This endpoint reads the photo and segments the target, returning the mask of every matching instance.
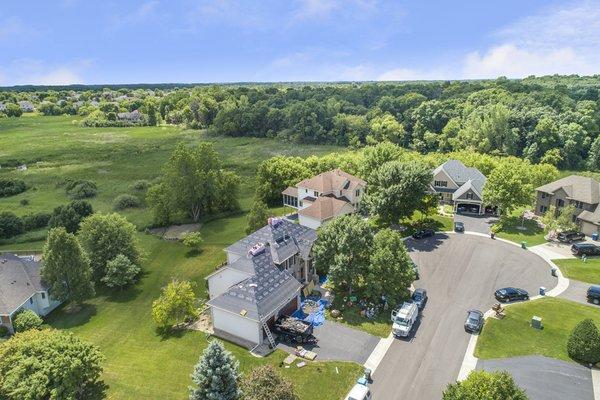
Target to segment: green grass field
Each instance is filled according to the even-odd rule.
[[[593,284],[600,284],[600,257],[588,258],[585,262],[578,258],[574,259],[566,259],[552,260],[560,269],[564,275],[568,278]]]
[[[246,222],[245,211],[251,206],[255,170],[260,161],[276,154],[302,155],[323,154],[332,151],[333,147],[290,144],[272,140],[251,138],[214,138],[197,131],[183,130],[175,127],[107,128],[81,128],[71,122],[71,117],[32,117],[17,119],[3,119],[0,123],[0,165],[14,159],[29,165],[28,172],[0,169],[0,176],[11,176],[23,178],[32,188],[18,196],[0,199],[0,211],[12,210],[21,215],[31,212],[46,211],[69,201],[61,185],[65,178],[94,180],[99,186],[99,195],[91,201],[97,211],[112,211],[113,198],[123,193],[132,193],[130,185],[138,179],[154,180],[176,142],[183,140],[191,143],[206,140],[214,142],[227,167],[235,170],[242,178],[241,199],[242,213],[205,222],[200,230],[204,239],[202,252],[192,257],[180,243],[166,242],[142,233],[137,234],[146,254],[143,279],[134,288],[121,292],[102,291],[75,313],[63,308],[52,313],[47,320],[50,326],[71,331],[83,339],[98,345],[106,357],[104,379],[109,386],[108,399],[187,399],[190,372],[208,341],[203,333],[188,331],[166,338],[156,332],[150,314],[152,302],[172,277],[191,280],[196,283],[198,295],[204,297],[206,293],[204,277],[226,258],[223,248],[244,236]],[[302,399],[338,399],[344,396],[363,369],[355,363],[313,362],[301,369],[279,367],[286,354],[277,351],[265,359],[254,358],[244,349],[228,344],[228,348],[239,359],[243,372],[261,363],[271,363],[297,386]],[[43,231],[28,233],[27,241],[1,244],[0,250],[40,251],[42,244]],[[150,211],[143,208],[122,213],[141,229],[151,223]],[[19,204],[22,198],[29,198],[30,204],[24,207]],[[272,210],[278,215],[287,211],[283,207]]]
[[[577,323],[586,318],[592,318],[600,327],[600,314],[596,308],[562,299],[550,298],[545,298],[537,300],[521,303],[506,308],[506,317],[502,319],[488,319],[478,340],[475,355],[480,358],[488,359],[513,357],[527,355],[541,355],[568,361],[572,361],[567,354],[566,345],[570,333]],[[540,330],[532,328],[529,324],[533,315],[542,317],[544,329]]]
[[[114,199],[121,194],[130,193],[144,198],[144,194],[134,191],[130,186],[136,181],[142,179],[151,181],[159,175],[162,167],[177,142],[182,141],[190,143],[209,141],[214,143],[224,162],[225,168],[232,169],[242,178],[241,203],[243,210],[250,208],[254,189],[254,174],[259,163],[265,159],[279,154],[304,156],[325,154],[340,149],[332,146],[303,145],[262,138],[211,137],[201,131],[187,130],[172,126],[121,128],[81,128],[76,123],[78,117],[52,117],[32,116],[27,118],[7,118],[0,121],[0,167],[0,177],[13,177],[25,180],[30,189],[19,195],[0,199],[0,211],[11,210],[20,215],[33,212],[50,211],[55,207],[70,201],[63,186],[66,179],[86,179],[95,181],[99,189],[98,196],[90,200],[95,209],[103,212],[112,211]],[[151,214],[144,208],[122,211],[124,215],[141,229],[151,224]],[[3,166],[12,161],[28,164],[28,171],[18,171]],[[29,199],[29,206],[20,205],[21,199]]]

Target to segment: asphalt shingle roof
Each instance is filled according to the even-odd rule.
[[[22,258],[10,253],[0,254],[0,315],[8,315],[15,311],[28,299],[37,292],[44,291],[45,289],[41,281],[40,272],[40,265],[38,262]]]
[[[589,204],[596,204],[600,202],[600,184],[592,178],[578,175],[571,175],[539,187],[535,190],[552,194],[556,191],[562,188],[567,194],[570,199],[583,202]]]
[[[476,168],[470,167],[466,167],[460,160],[449,160],[444,163],[435,169],[434,174],[442,170],[456,183],[461,186],[470,181],[470,185],[481,195],[487,178]]]

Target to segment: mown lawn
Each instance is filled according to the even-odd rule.
[[[552,260],[560,269],[566,277],[572,279],[593,284],[600,284],[600,257],[593,258],[588,258],[585,262],[579,258],[571,259],[564,259]]]
[[[335,319],[331,317],[330,310],[326,310],[326,318],[347,325],[353,328],[361,330],[375,336],[378,336],[384,338],[388,336],[391,332],[391,328],[392,324],[390,318],[390,312],[383,312],[371,320],[361,316],[358,307],[346,308],[341,313],[341,319]]]
[[[567,354],[566,345],[570,333],[577,323],[586,318],[592,318],[600,328],[600,313],[596,308],[566,300],[553,298],[544,298],[538,300],[521,303],[506,308],[506,317],[502,319],[488,319],[478,340],[475,355],[480,358],[488,359],[503,358],[526,355],[541,355],[568,361],[572,361]],[[544,329],[540,330],[534,329],[529,325],[533,315],[542,317]]]
[[[201,230],[204,240],[202,253],[193,256],[179,243],[166,242],[142,233],[137,234],[146,254],[143,279],[134,288],[121,292],[102,291],[75,313],[63,308],[49,315],[48,323],[54,327],[71,331],[83,339],[98,345],[106,357],[104,379],[109,386],[108,399],[187,399],[190,372],[208,341],[203,333],[188,331],[165,338],[156,332],[150,314],[152,302],[172,277],[194,280],[199,297],[207,296],[204,277],[225,259],[224,247],[244,236],[246,221],[245,213],[251,205],[256,168],[263,159],[279,154],[307,156],[325,154],[336,148],[325,146],[305,146],[260,138],[222,138],[210,137],[199,131],[183,130],[177,127],[107,128],[80,128],[71,122],[75,117],[33,117],[0,120],[0,166],[12,161],[28,164],[29,170],[21,173],[4,168],[0,172],[0,176],[18,177],[26,181],[31,189],[21,195],[0,199],[0,211],[10,210],[22,215],[32,212],[47,211],[69,201],[62,186],[65,178],[94,180],[99,188],[99,195],[91,201],[96,211],[111,212],[114,198],[123,193],[135,193],[130,186],[138,179],[152,180],[156,177],[174,145],[181,140],[193,143],[203,140],[212,141],[224,160],[225,167],[233,169],[242,177],[241,200],[242,210],[239,214],[204,221]],[[355,363],[314,362],[301,369],[279,367],[286,354],[277,351],[263,360],[234,345],[226,344],[239,360],[244,372],[261,363],[270,363],[295,382],[302,399],[338,399],[344,396],[363,369]],[[27,233],[18,242],[0,244],[0,250],[40,251],[42,247],[44,231]],[[122,212],[141,229],[151,224],[151,213],[147,208]],[[282,208],[272,210],[278,215],[289,211]],[[22,207],[19,201],[25,197],[30,204]]]
[[[522,216],[524,209],[519,209],[512,213],[511,215],[502,217],[494,226],[494,230],[497,236],[504,239],[510,240],[517,243],[526,242],[528,246],[532,246],[545,243],[545,233],[535,220],[523,220]]]

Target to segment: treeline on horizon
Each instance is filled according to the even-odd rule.
[[[156,123],[178,124],[194,129],[205,129],[216,135],[271,137],[300,143],[329,144],[356,147],[388,141],[422,153],[470,150],[497,155],[511,155],[525,158],[534,163],[544,162],[566,169],[600,169],[600,76],[548,76],[511,80],[504,78],[485,81],[451,81],[384,83],[255,84],[217,85],[171,88],[154,85],[152,89],[120,87],[81,91],[65,90],[50,90],[27,93],[14,91],[0,92],[0,101],[11,101],[25,97],[57,113],[86,115],[92,113],[126,111],[156,112]],[[74,103],[76,98],[80,106],[66,109],[48,107],[48,102]],[[115,101],[117,97],[126,97],[125,101]]]

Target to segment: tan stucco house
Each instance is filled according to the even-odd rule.
[[[300,225],[315,229],[326,224],[335,217],[356,212],[365,193],[366,181],[338,169],[334,169],[304,180],[300,182],[294,187],[288,187],[282,193],[284,205],[298,209],[298,217]]]
[[[430,185],[430,193],[437,194],[442,204],[446,204],[453,205],[455,212],[464,212],[478,214],[484,214],[485,210],[482,193],[487,178],[476,168],[466,167],[460,160],[448,160],[433,171],[433,179]]]
[[[536,195],[535,214],[542,215],[549,210],[550,206],[554,206],[558,209],[568,205],[572,205],[576,208],[572,219],[579,224],[581,231],[587,235],[598,233],[600,225],[600,184],[593,178],[576,175],[571,175],[566,177],[539,187],[536,190]]]

